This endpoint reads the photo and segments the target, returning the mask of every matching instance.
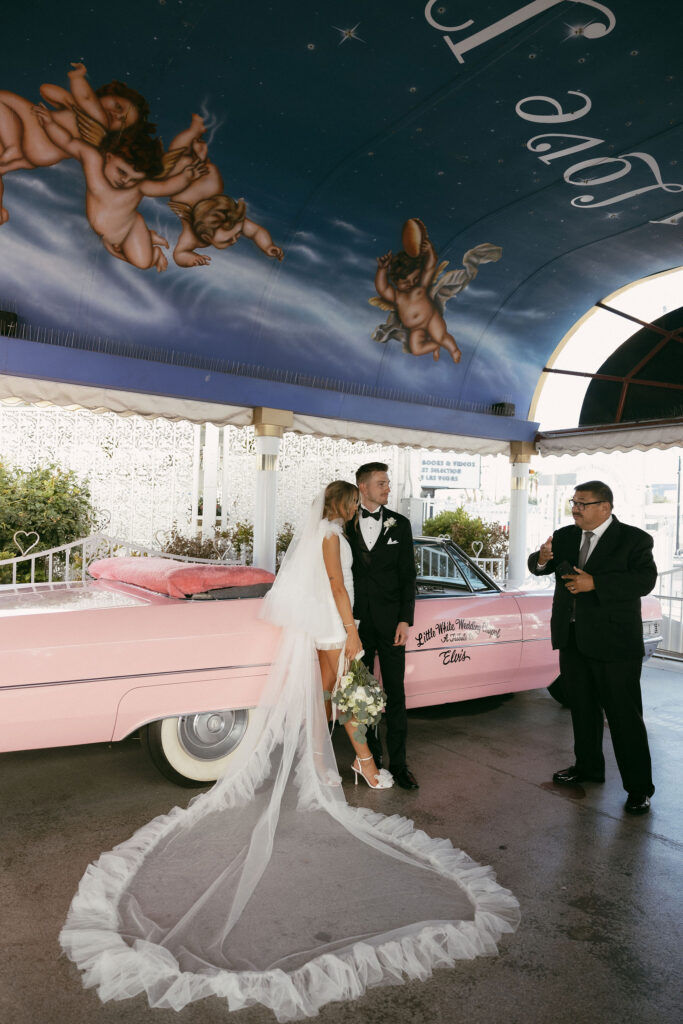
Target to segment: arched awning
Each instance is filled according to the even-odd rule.
[[[483,450],[529,442],[537,432],[532,400],[540,374],[568,329],[598,300],[631,282],[679,266],[683,208],[680,48],[680,12],[664,0],[623,0],[612,6],[591,0],[484,0],[457,14],[433,1],[377,0],[346,25],[313,0],[264,8],[241,4],[151,4],[120,0],[115,19],[106,6],[68,0],[36,15],[30,5],[15,5],[6,20],[0,93],[0,362],[3,392],[74,404],[77,388],[89,389],[95,402],[118,411],[225,422],[258,406],[285,409],[309,428],[386,440]]]

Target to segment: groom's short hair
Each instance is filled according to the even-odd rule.
[[[377,472],[388,473],[388,465],[380,462],[371,462],[362,465],[356,472],[356,481],[357,485],[364,483],[370,478],[373,473]]]

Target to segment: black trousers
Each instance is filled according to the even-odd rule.
[[[404,683],[405,667],[405,646],[394,646],[395,626],[390,633],[380,629],[371,622],[361,619],[359,629],[360,639],[365,652],[362,659],[372,673],[374,669],[375,658],[378,654],[383,685],[387,700],[386,710],[383,717],[386,730],[386,741],[390,770],[396,772],[406,766],[406,752],[407,720]],[[367,737],[368,746],[375,759],[382,757],[382,744],[378,728],[378,736],[373,730],[368,732]]]
[[[608,721],[614,751],[624,788],[629,793],[653,795],[651,760],[646,729],[643,719],[640,680],[642,661],[640,657],[607,662],[588,657],[580,652],[576,644],[575,631],[572,624],[567,646],[560,650],[560,670],[569,695],[574,735],[576,765],[580,772],[595,776],[604,775],[605,766],[602,746],[604,721],[603,709]]]

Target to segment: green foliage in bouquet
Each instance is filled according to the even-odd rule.
[[[386,698],[383,690],[362,661],[358,659],[351,662],[347,672],[341,678],[330,699],[336,706],[338,719],[342,724],[354,720],[356,724],[355,739],[360,742],[365,742],[368,728],[376,727],[379,723],[386,704]]]

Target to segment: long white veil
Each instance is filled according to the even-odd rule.
[[[102,1000],[121,999],[145,992],[152,1006],[181,1009],[190,1002],[212,995],[225,998],[231,1011],[257,1002],[271,1008],[280,1022],[312,1016],[328,1001],[356,999],[369,986],[429,977],[434,966],[450,966],[457,959],[495,953],[499,935],[515,930],[520,912],[514,896],[496,884],[491,869],[481,867],[445,840],[431,839],[403,817],[346,805],[325,717],[317,657],[312,636],[326,633],[330,611],[322,560],[322,494],[314,502],[289,551],[263,609],[268,619],[283,627],[281,641],[258,710],[260,727],[247,735],[228,773],[208,792],[154,820],[87,868],[59,939],[66,953],[83,970],[85,987],[96,986]],[[373,806],[381,806],[381,794],[367,793]]]

